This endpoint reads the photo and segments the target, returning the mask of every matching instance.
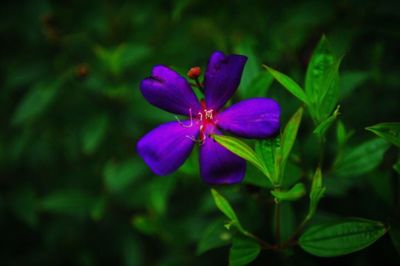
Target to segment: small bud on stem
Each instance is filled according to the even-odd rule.
[[[190,69],[187,74],[187,75],[190,79],[197,80],[201,73],[201,68],[197,66],[195,67],[190,68]]]
[[[199,80],[199,77],[201,73],[201,68],[197,66],[195,67],[190,68],[187,74],[187,76],[191,79],[195,80],[197,88],[198,87],[202,92],[203,88],[202,85]]]

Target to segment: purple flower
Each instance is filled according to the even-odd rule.
[[[221,134],[221,130],[246,138],[265,138],[273,136],[280,130],[280,108],[277,102],[271,99],[263,98],[255,98],[242,101],[222,111],[225,104],[232,96],[238,87],[246,60],[246,56],[236,55],[226,55],[218,51],[211,54],[205,74],[203,88],[205,99],[198,100],[187,80],[166,66],[158,65],[153,68],[151,76],[143,80],[140,85],[143,96],[152,104],[169,112],[187,116],[187,121],[176,121],[163,124],[146,134],[137,144],[138,153],[156,175],[167,175],[175,171],[185,162],[196,142],[200,143],[200,154],[199,159],[201,176],[205,182],[213,184],[230,184],[239,182],[244,178],[246,166],[245,160],[235,155],[213,140],[211,134]]]

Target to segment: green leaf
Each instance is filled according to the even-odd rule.
[[[378,166],[382,160],[385,152],[389,147],[389,143],[382,139],[372,139],[352,149],[341,157],[335,164],[335,172],[336,176],[341,177],[352,177],[359,176],[372,170]]]
[[[90,212],[90,214],[91,218],[95,221],[100,221],[103,217],[105,213],[107,205],[107,201],[105,197],[101,197],[101,198],[96,199],[96,202],[94,202],[93,206]]]
[[[85,192],[74,189],[66,189],[59,191],[53,192],[41,199],[39,207],[43,211],[54,213],[66,214],[75,215],[87,215],[95,202],[93,197],[85,193]]]
[[[138,230],[143,233],[148,235],[152,235],[156,233],[158,229],[156,224],[154,220],[145,215],[137,215],[133,217],[131,221],[133,226]]]
[[[105,165],[103,176],[104,174],[104,182],[106,187],[109,191],[113,193],[117,193],[121,191],[131,185],[135,180],[141,176],[141,174],[145,172],[145,167],[141,161],[130,159],[122,162],[118,162],[110,161]]]
[[[296,112],[290,119],[285,128],[282,135],[281,142],[282,159],[281,168],[282,169],[284,168],[287,160],[289,156],[291,150],[295,142],[297,135],[298,130],[300,125],[303,113],[303,107],[300,107]]]
[[[265,188],[270,188],[273,186],[272,185],[269,179],[264,177],[266,176],[262,173],[255,167],[251,164],[248,164],[246,168],[246,171],[245,176],[242,182],[244,184],[249,184],[260,187]]]
[[[369,184],[370,188],[375,195],[377,202],[381,202],[379,204],[384,206],[382,203],[386,204],[388,206],[392,206],[393,202],[395,202],[395,190],[393,190],[393,178],[392,174],[388,171],[383,172],[376,170],[366,175],[366,180]]]
[[[168,176],[170,177],[162,178],[158,178],[153,181],[150,187],[149,200],[150,207],[157,213],[160,214],[164,214],[167,208],[168,200],[168,199],[171,194],[173,189],[176,182],[176,177],[174,176]]]
[[[389,142],[400,148],[400,122],[389,122],[387,123],[382,123],[371,126],[366,128],[368,130],[383,138]]]
[[[255,259],[256,259],[259,254],[261,250],[261,249],[258,243],[251,239],[242,237],[235,237],[233,240],[232,246],[230,250],[229,259],[229,265],[232,266],[237,266],[246,265],[253,261]]]
[[[306,95],[301,87],[294,81],[289,77],[282,73],[272,68],[265,65],[263,65],[279,83],[284,87],[292,94],[302,101],[303,102],[307,104],[307,99]]]
[[[321,88],[321,86],[327,77],[326,75],[334,64],[335,60],[335,56],[333,54],[330,46],[325,36],[322,37],[314,50],[309,63],[307,69],[305,84],[305,89],[308,100],[313,105],[317,104],[322,95],[327,88]]]
[[[305,90],[310,107],[310,111],[315,121],[320,122],[330,114],[335,106],[336,106],[339,95],[339,80],[338,69],[341,61],[335,56],[330,45],[325,36],[323,36],[315,49],[308,65],[305,83]]]
[[[394,166],[393,164],[393,168],[399,175],[400,173],[400,159]]]
[[[247,233],[246,232],[240,223],[238,218],[237,218],[236,214],[227,200],[220,194],[219,194],[217,190],[211,188],[211,192],[215,203],[218,208],[221,212],[225,214],[226,217],[230,219],[233,225],[236,226],[239,231],[243,233]]]
[[[355,252],[364,249],[373,243],[386,233],[387,230],[384,224],[380,222],[356,218],[352,218],[350,219],[344,219],[336,222],[332,222],[313,226],[303,233],[299,240],[299,243],[303,250],[316,256],[323,257],[332,257],[339,256]]]
[[[142,243],[138,237],[135,236],[137,235],[131,231],[133,230],[125,229],[127,230],[122,232],[123,236],[116,241],[116,248],[119,252],[115,254],[121,259],[121,265],[128,266],[141,266],[145,264],[144,259],[145,253],[142,248]]]
[[[339,112],[340,105],[338,105],[336,109],[333,113],[332,115],[325,119],[317,126],[313,132],[315,134],[320,138],[324,136],[326,132],[331,126],[337,118],[340,113]]]
[[[389,234],[391,238],[393,245],[400,256],[400,227],[396,225],[392,225],[389,231]]]
[[[274,190],[271,191],[271,193],[274,197],[280,201],[293,201],[297,200],[306,194],[306,189],[303,183],[298,183],[297,184],[293,186],[290,190],[286,191]]]
[[[174,23],[179,22],[179,19],[180,21],[183,14],[184,14],[186,9],[192,4],[193,0],[175,0],[174,2],[171,16],[174,22]]]
[[[282,176],[282,181],[280,185],[282,186],[279,186],[283,189],[289,189],[296,184],[302,179],[302,172],[301,168],[297,165],[295,163],[297,162],[288,162],[285,167],[285,170],[283,175]]]
[[[210,224],[203,232],[198,244],[196,254],[199,255],[209,250],[213,249],[227,245],[231,242],[232,236],[231,232],[227,230],[224,226],[224,222],[221,220],[216,220],[215,222]]]
[[[326,79],[324,81],[321,86],[327,88],[325,92],[322,96],[319,103],[318,110],[320,117],[319,121],[321,121],[327,117],[331,114],[338,102],[339,94],[339,66],[342,60],[338,58],[335,64],[327,75]]]
[[[109,123],[109,118],[105,115],[102,115],[98,116],[87,124],[84,129],[82,134],[83,150],[86,154],[94,154],[92,153],[96,151],[96,149],[103,139],[106,133],[107,128]]]
[[[244,93],[242,98],[247,99],[247,98],[264,97],[266,96],[271,85],[274,79],[273,77],[267,70],[263,69],[263,71],[259,72],[257,76],[253,79]]]
[[[11,203],[12,209],[15,214],[20,220],[24,222],[31,227],[35,227],[38,223],[39,219],[38,220],[37,207],[37,196],[35,192],[32,187],[24,186],[19,188],[11,194],[12,196],[12,201]]]
[[[61,80],[57,80],[49,84],[45,83],[37,83],[37,85],[30,89],[30,91],[26,94],[18,105],[11,122],[15,125],[19,125],[27,121],[34,119],[43,113],[48,107],[55,99],[58,90],[62,83]]]
[[[245,143],[242,141],[236,138],[229,136],[217,135],[213,135],[214,140],[216,141],[230,151],[235,154],[242,158],[251,163],[256,167],[265,175],[266,175],[269,179],[271,175],[270,173],[262,161],[254,151],[254,150]]]
[[[350,95],[352,92],[366,81],[368,80],[369,76],[370,76],[368,72],[362,71],[348,71],[341,74],[340,85],[340,98],[343,99]]]
[[[247,61],[243,71],[242,78],[240,84],[239,93],[243,94],[243,98],[248,98],[247,94],[251,94],[252,87],[250,86],[255,79],[259,75],[261,68],[261,64],[258,58],[255,53],[254,48],[254,41],[248,38],[245,38],[236,44],[234,48],[234,52],[238,54],[247,55]]]
[[[279,172],[279,169],[276,169],[279,167],[278,163],[280,163],[281,153],[280,142],[280,138],[275,138],[271,139],[266,139],[261,141],[257,141],[255,145],[255,150],[259,158],[261,158],[261,159],[271,176],[271,180],[277,180],[277,172]]]
[[[339,120],[337,124],[336,133],[336,138],[339,145],[340,146],[344,145],[346,143],[347,139],[347,135],[345,127],[342,121]]]
[[[114,47],[108,49],[104,47],[98,46],[94,49],[96,55],[100,60],[103,66],[107,66],[114,75],[118,75],[125,69],[129,66],[141,63],[142,61],[150,55],[150,51],[149,47],[143,44],[137,44],[139,43],[131,44],[126,44],[125,44]]]
[[[319,202],[324,195],[327,188],[323,186],[321,169],[319,168],[318,167],[313,177],[311,189],[310,194],[310,201],[309,210],[307,215],[307,219],[311,219],[315,213]]]

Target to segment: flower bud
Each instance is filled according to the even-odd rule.
[[[195,67],[190,68],[190,69],[187,74],[187,76],[191,79],[196,79],[200,76],[201,72],[201,68],[197,66]]]

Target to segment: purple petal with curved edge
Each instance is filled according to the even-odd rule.
[[[255,98],[251,99],[245,100],[233,105],[222,112],[216,117],[218,127],[236,135],[247,138],[264,138],[271,137],[278,133],[280,126],[280,108],[278,103],[274,99],[260,98]]]
[[[195,143],[191,138],[197,138],[200,129],[194,124],[189,128],[190,121],[183,121],[181,122],[170,122],[159,126],[148,133],[140,139],[137,145],[137,150],[139,154],[144,160],[155,174],[160,175],[167,175],[178,169],[186,160],[192,150]]]
[[[204,79],[204,89],[207,108],[217,110],[224,106],[224,105],[232,96],[236,90],[240,82],[243,69],[247,59],[247,57],[239,55],[231,55],[225,56],[222,52],[216,51],[210,57]]]
[[[151,104],[170,112],[190,116],[190,109],[195,115],[200,109],[200,104],[192,89],[186,79],[184,78],[174,71],[167,67],[162,65],[153,67],[151,77],[144,79],[140,85],[141,91],[143,95]]]
[[[245,160],[237,156],[216,142],[211,138],[211,137],[207,137],[204,142],[200,147],[200,154],[199,158],[200,168],[200,173],[204,181],[210,184],[232,184],[237,183],[242,181],[245,175],[246,168],[246,164]],[[220,134],[221,132],[215,131],[216,134]]]

